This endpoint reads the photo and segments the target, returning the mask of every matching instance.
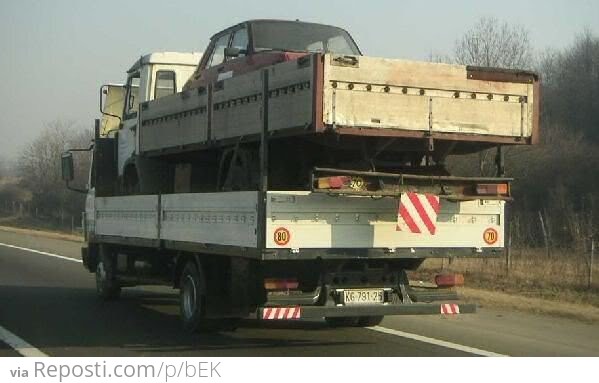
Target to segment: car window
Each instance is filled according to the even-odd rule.
[[[155,88],[154,93],[154,99],[155,99],[175,93],[176,89],[175,76],[175,72],[171,71],[158,71],[156,74]]]
[[[328,39],[327,44],[327,52],[333,52],[341,54],[353,55],[356,53],[350,47],[347,42],[344,36],[335,36]]]
[[[306,50],[310,52],[323,52],[325,51],[324,46],[322,41],[317,41],[307,45]]]
[[[252,36],[253,50],[256,52],[272,50],[284,51],[313,52],[322,52],[353,55],[360,55],[360,51],[348,33],[342,29],[336,27],[318,24],[288,21],[265,20],[253,21],[252,28]]]
[[[237,48],[246,52],[247,52],[249,40],[248,39],[248,35],[246,27],[238,30],[234,33],[231,45],[231,47],[236,48]],[[240,51],[239,57],[245,56],[245,53],[241,52]]]
[[[215,66],[221,64],[224,60],[224,50],[227,46],[231,35],[229,34],[225,34],[217,39],[210,59],[208,63],[207,67]]]

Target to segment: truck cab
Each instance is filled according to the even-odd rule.
[[[127,72],[127,79],[124,87],[120,85],[108,85],[103,87],[104,111],[102,126],[102,135],[113,135],[118,138],[118,175],[125,190],[133,190],[138,187],[139,183],[136,167],[139,140],[138,131],[138,120],[139,108],[142,103],[180,92],[186,82],[194,72],[201,58],[201,53],[159,52],[143,55],[135,62]],[[107,111],[108,107],[112,112]]]

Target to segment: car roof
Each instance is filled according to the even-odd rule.
[[[337,28],[343,30],[349,34],[346,30],[340,27],[333,25],[312,22],[302,21],[298,19],[294,20],[278,19],[251,19],[236,24],[226,28],[218,32],[211,36],[210,40],[212,40],[216,37],[222,35],[222,34],[246,24],[252,24],[262,22],[295,22],[300,24],[315,25],[319,25]]]

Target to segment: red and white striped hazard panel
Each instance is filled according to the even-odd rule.
[[[434,235],[436,231],[437,216],[440,210],[440,200],[438,196],[431,194],[424,194],[412,192],[408,192],[401,195],[398,205],[398,214],[396,230],[398,231],[414,233],[422,233]]]
[[[459,314],[459,308],[458,304],[449,303],[447,304],[442,304],[441,307],[441,314]]]
[[[301,315],[301,307],[267,307],[262,309],[262,319],[267,320],[279,320],[300,319]]]

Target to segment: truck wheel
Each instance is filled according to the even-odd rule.
[[[368,327],[375,326],[379,325],[382,321],[384,317],[385,316],[367,316],[365,317],[360,317],[358,320],[358,326],[361,327]]]
[[[188,261],[184,267],[180,279],[180,313],[184,328],[190,332],[195,332],[207,329],[207,323],[203,317],[205,312],[205,293],[206,295],[205,283],[199,269],[193,261]]]
[[[118,298],[121,292],[121,288],[115,278],[113,258],[106,247],[107,246],[100,246],[100,256],[97,264],[95,273],[96,279],[96,291],[99,298],[103,300],[113,300]]]
[[[330,327],[353,327],[357,326],[359,318],[357,317],[325,317],[325,320]]]

